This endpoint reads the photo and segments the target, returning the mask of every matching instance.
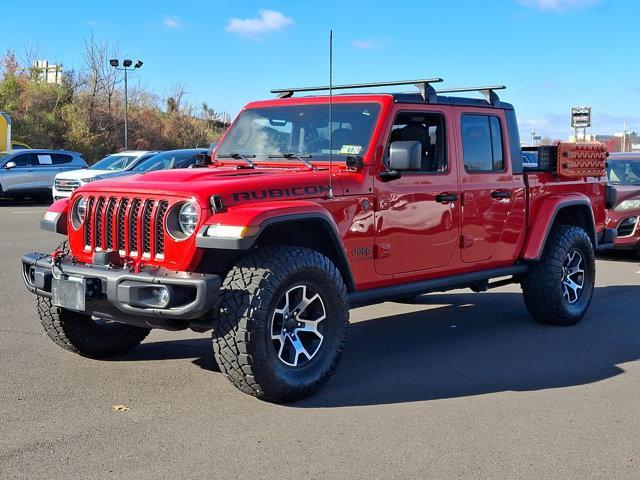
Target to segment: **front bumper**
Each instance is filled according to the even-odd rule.
[[[135,273],[130,269],[88,264],[76,263],[67,255],[56,264],[56,277],[80,279],[88,285],[84,295],[84,309],[80,311],[85,314],[129,324],[154,328],[180,329],[188,326],[189,322],[201,320],[210,315],[217,302],[221,279],[218,275],[171,271],[155,267],[143,267],[140,273]],[[22,256],[23,279],[28,290],[40,296],[52,298],[53,270],[50,255],[38,253],[33,253]],[[150,292],[164,286],[171,292],[171,300],[166,307],[159,307],[157,299]]]

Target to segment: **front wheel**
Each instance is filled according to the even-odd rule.
[[[566,326],[575,324],[583,318],[590,304],[595,284],[595,257],[591,239],[582,228],[566,225],[559,225],[554,227],[547,241],[541,260],[534,264],[524,276],[522,286],[526,307],[533,318],[541,324]]]
[[[234,385],[246,393],[271,402],[287,402],[307,397],[319,389],[334,373],[345,345],[349,314],[346,289],[340,274],[334,264],[326,257],[311,249],[299,247],[269,247],[257,251],[244,259],[231,270],[225,279],[221,292],[221,308],[213,330],[213,343],[215,358],[221,370]]]
[[[37,296],[37,308],[41,323],[47,334],[56,344],[65,349],[83,356],[93,358],[104,358],[124,354],[139,345],[149,333],[150,329],[95,319],[87,315],[54,306],[49,298]]]

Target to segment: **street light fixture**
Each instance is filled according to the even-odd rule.
[[[128,150],[128,71],[131,70],[138,69],[143,65],[143,61],[138,60],[136,62],[134,66],[132,59],[124,59],[122,63],[123,67],[119,67],[120,63],[118,59],[112,59],[108,61],[110,65],[117,70],[124,71],[125,87],[125,122],[124,129],[124,146],[125,150]]]

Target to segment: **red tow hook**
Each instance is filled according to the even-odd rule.
[[[124,265],[129,267],[133,269],[133,273],[138,274],[142,271],[141,270],[143,264],[135,259],[129,256],[125,256],[123,259]]]

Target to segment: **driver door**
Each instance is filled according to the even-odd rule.
[[[420,141],[422,149],[422,165],[420,170],[403,172],[400,178],[384,182],[379,176],[376,180],[375,189],[377,203],[375,215],[376,256],[375,269],[379,275],[396,275],[435,271],[446,267],[459,249],[460,210],[457,171],[455,159],[455,143],[448,140],[454,138],[453,125],[448,121],[452,115],[451,107],[433,105],[427,110],[424,106],[406,107],[396,111],[385,147],[387,153],[392,141]]]

